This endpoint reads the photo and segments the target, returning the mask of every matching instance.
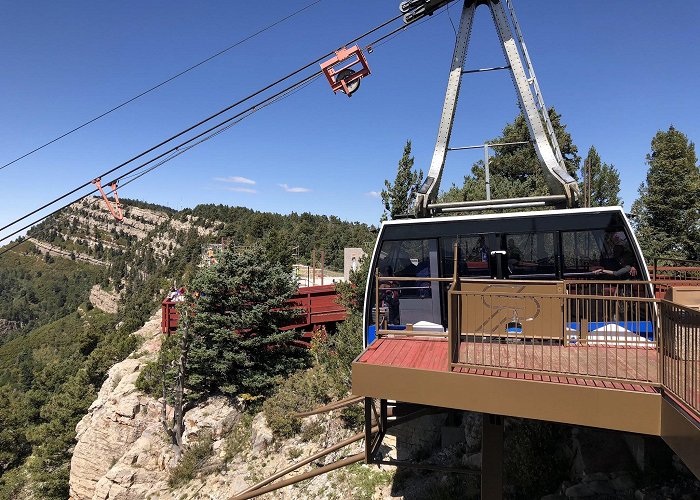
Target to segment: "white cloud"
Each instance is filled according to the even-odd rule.
[[[255,194],[256,192],[257,194],[257,190],[249,188],[239,187],[227,187],[226,190],[234,192],[251,193]]]
[[[380,198],[381,195],[380,192],[375,191],[371,191],[364,194],[367,196],[375,198]]]
[[[255,185],[257,183],[254,180],[239,176],[231,176],[227,177],[217,177],[213,179],[220,182],[230,183],[234,183],[251,185]]]
[[[312,189],[301,187],[290,187],[286,184],[279,184],[279,186],[283,188],[286,192],[295,193],[301,193],[310,192],[311,190]]]

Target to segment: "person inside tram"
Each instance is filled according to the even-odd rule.
[[[489,252],[484,235],[480,235],[471,248],[466,256],[464,263],[460,262],[460,275],[479,275],[488,272]]]
[[[416,275],[417,266],[412,262],[411,257],[405,250],[401,249],[398,257],[395,262],[396,266],[393,276],[402,277],[415,277]]]
[[[509,238],[507,242],[508,260],[508,266],[512,275],[513,269],[517,268],[536,267],[537,263],[534,262],[524,261],[522,257],[522,252],[516,244],[513,238]]]
[[[489,256],[488,248],[486,244],[484,235],[480,235],[471,248],[468,253],[466,259],[469,264],[479,263],[477,262],[487,263]]]
[[[612,259],[606,259],[605,266],[594,270],[593,273],[597,275],[606,275],[613,279],[627,279],[637,277],[637,270],[635,266],[635,258],[631,251],[620,244],[616,244],[613,248]]]
[[[391,325],[400,325],[400,308],[398,284],[396,281],[381,281],[379,287],[379,292],[380,307],[387,309],[387,322]],[[393,276],[392,268],[389,266],[379,271],[381,276]]]

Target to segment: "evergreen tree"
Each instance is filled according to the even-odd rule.
[[[395,219],[399,215],[411,213],[417,192],[423,180],[423,173],[421,169],[417,172],[413,169],[414,159],[411,155],[411,141],[408,139],[404,147],[403,155],[398,164],[397,173],[393,185],[387,180],[385,180],[385,189],[381,191],[381,196],[384,206],[385,211],[382,216],[382,220],[387,220],[387,212],[391,219]]]
[[[31,447],[26,438],[24,430],[31,418],[31,412],[28,398],[23,392],[12,387],[8,385],[0,385],[0,477],[7,470],[20,464],[23,459],[31,453]]]
[[[620,185],[620,178],[619,173],[615,167],[606,163],[602,163],[599,154],[593,145],[591,147],[583,164],[582,173],[583,181],[580,187],[582,205],[591,207],[614,206],[621,205],[622,203],[619,197]]]
[[[667,132],[659,131],[651,141],[651,151],[646,157],[649,168],[646,179],[639,188],[639,197],[633,205],[632,210],[635,215],[635,223],[643,250],[650,256],[667,256],[700,260],[700,173],[694,144],[682,133],[671,126]]]
[[[275,385],[277,377],[283,377],[305,365],[306,352],[294,344],[296,333],[292,331],[281,331],[280,327],[291,320],[296,311],[290,310],[286,302],[296,291],[296,284],[292,277],[291,269],[269,259],[266,251],[258,247],[239,252],[225,251],[216,265],[201,270],[192,281],[191,289],[202,293],[195,302],[196,314],[192,319],[185,385],[189,390],[189,397],[196,399],[218,392],[230,397],[246,395],[254,398],[268,394]]]

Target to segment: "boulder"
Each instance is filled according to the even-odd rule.
[[[273,441],[273,435],[272,431],[267,424],[267,422],[263,413],[259,413],[255,417],[252,422],[251,445],[252,451],[255,453],[259,453],[265,450]]]

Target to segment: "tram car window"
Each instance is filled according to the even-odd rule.
[[[443,276],[452,277],[454,261],[454,244],[458,243],[458,270],[460,277],[491,277],[489,265],[490,246],[489,243],[489,235],[485,234],[462,236],[455,238],[442,238],[440,242],[442,262]]]
[[[594,229],[582,231],[561,232],[563,260],[563,277],[567,279],[586,278],[624,280],[641,278],[641,266],[629,240],[623,230],[609,229]]]
[[[382,244],[378,266],[380,278],[380,307],[387,311],[389,325],[414,324],[421,321],[433,323],[440,321],[439,284],[428,279],[438,277],[438,256],[436,239],[386,241]],[[371,291],[374,295],[374,284]],[[410,280],[405,278],[416,278]]]
[[[509,233],[502,236],[502,247],[506,252],[508,264],[508,277],[512,279],[540,279],[547,280],[556,279],[556,255],[555,234],[551,232],[543,232],[537,233],[532,232],[523,234]]]

